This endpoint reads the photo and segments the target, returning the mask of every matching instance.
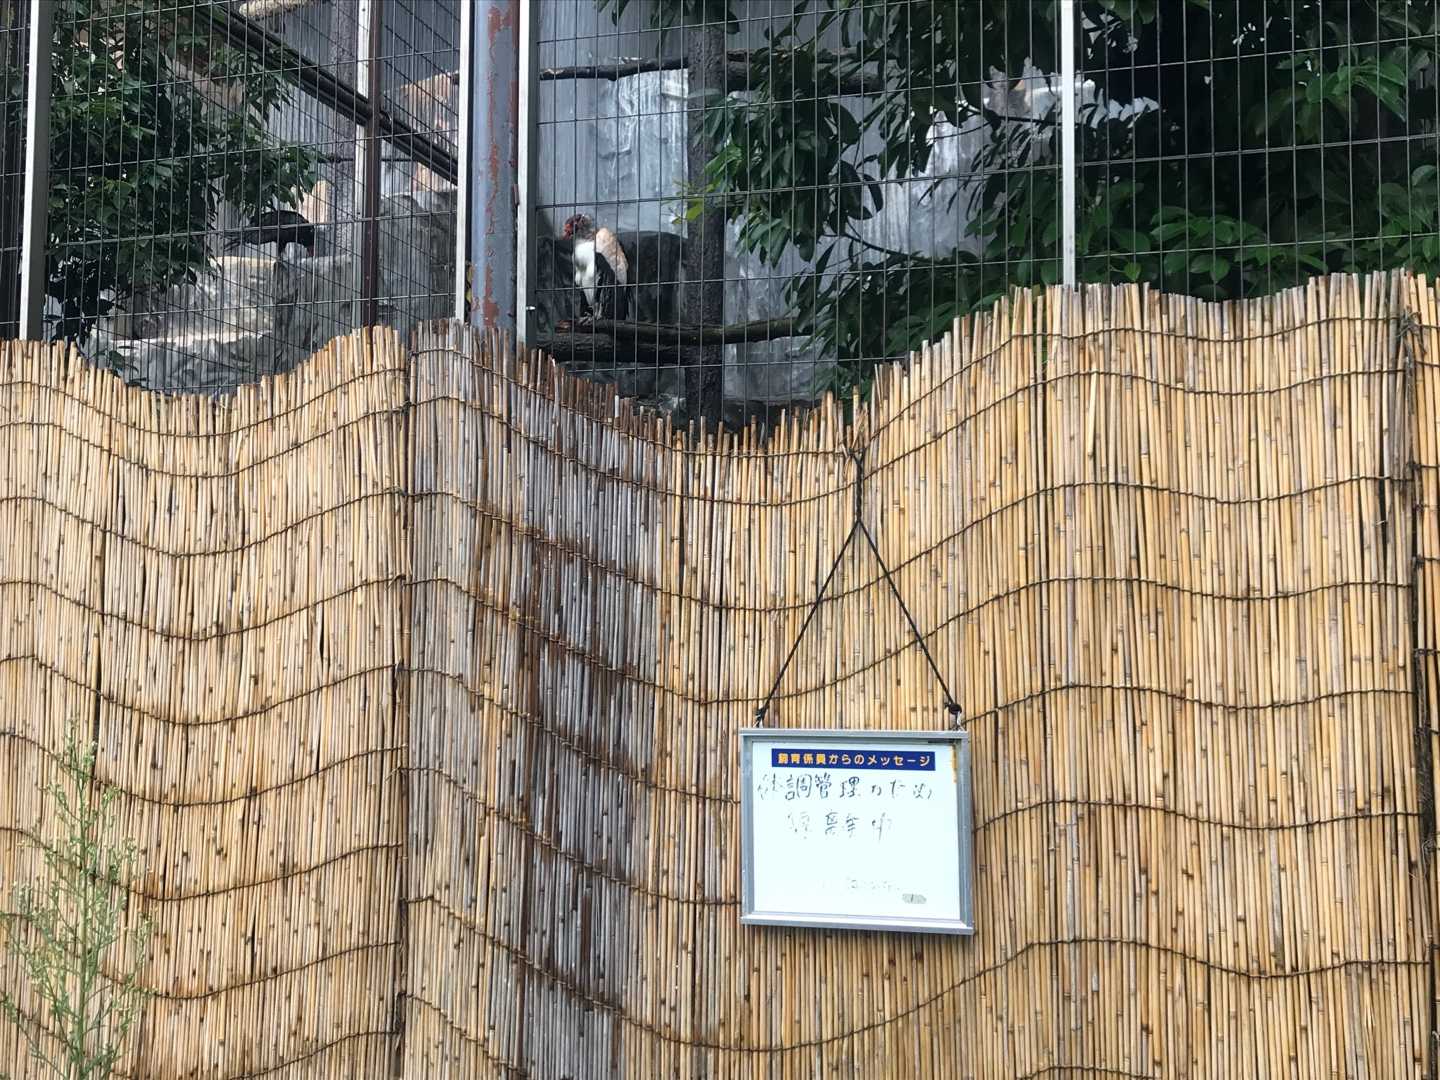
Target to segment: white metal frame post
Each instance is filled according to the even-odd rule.
[[[1073,289],[1079,280],[1076,273],[1076,201],[1079,188],[1079,163],[1076,156],[1076,127],[1078,120],[1076,108],[1076,0],[1060,0],[1060,220],[1061,254],[1060,280]]]
[[[1058,11],[1060,22],[1060,69],[1061,180],[1062,284],[1073,289],[1077,284],[1077,226],[1076,222],[1078,177],[1077,146],[1076,25],[1077,13],[1075,0],[1060,0]]]
[[[536,136],[539,107],[537,3],[522,3],[520,20],[518,128],[516,234],[517,239],[516,286],[516,320],[518,337],[522,343],[528,342],[532,334],[536,291],[534,232],[535,218],[533,206],[536,186],[535,162]]]
[[[1059,0],[1060,35],[1061,175],[1062,285],[1072,289],[1078,285],[1076,235],[1078,168],[1076,137],[1077,133],[1076,23],[1078,14],[1076,0]],[[1066,929],[1072,941],[1078,941],[1078,901],[1079,881],[1078,818],[1072,806],[1058,829],[1067,854],[1065,885],[1065,907]],[[1069,1032],[1063,1035],[1058,1058],[1063,1064],[1073,1059],[1072,1040],[1079,1039],[1081,1030],[1078,945],[1071,945],[1070,1014]],[[1092,374],[1090,392],[1090,413],[1093,417],[1097,378]],[[1072,752],[1068,765],[1072,776],[1079,767]]]
[[[464,323],[469,315],[468,293],[470,282],[470,222],[473,193],[471,178],[474,172],[473,153],[473,124],[475,20],[475,3],[462,0],[460,14],[458,146],[457,209],[454,318]]]
[[[51,85],[54,0],[30,0],[28,7],[28,33],[23,205],[20,269],[20,338],[40,341],[44,336],[44,316],[47,276],[47,259]]]

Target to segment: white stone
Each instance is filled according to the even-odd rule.
[[[359,266],[353,251],[304,258],[303,249],[293,245],[282,260],[249,245],[215,260],[211,270],[192,285],[176,287],[155,298],[138,297],[130,310],[103,320],[82,349],[94,362],[115,367],[130,381],[160,391],[222,393],[265,376],[289,370],[332,339],[355,327]],[[417,323],[449,315],[453,285],[455,212],[455,193],[427,193],[425,205],[406,195],[383,198],[380,243],[380,321],[406,334]]]

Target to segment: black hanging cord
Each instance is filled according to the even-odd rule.
[[[809,627],[825,596],[846,552],[857,534],[863,537],[874,555],[887,585],[897,601],[928,664],[942,690],[945,708],[958,724],[962,709],[951,693],[912,614],[905,603],[871,532],[864,522],[863,507],[864,451],[850,450],[850,455],[856,466],[854,490],[854,520],[818,593],[808,612],[800,630],[755,717],[756,723],[762,726],[773,699]]]

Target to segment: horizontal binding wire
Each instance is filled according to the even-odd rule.
[[[396,1033],[388,1029],[374,1029],[341,1034],[318,1045],[295,1057],[287,1059],[259,1070],[220,1074],[206,1080],[254,1080],[311,1060],[336,1048],[346,1046],[357,1039],[378,1038],[393,1041]],[[131,1073],[112,1066],[109,1073],[110,1080],[157,1080],[154,1073]],[[53,1040],[57,1038],[42,1018],[30,1013],[21,1012],[22,1018],[34,1030],[39,1030]],[[388,1059],[389,1053],[388,1048],[385,1052]]]
[[[890,1016],[815,1039],[803,1039],[788,1043],[747,1044],[690,1038],[633,1016],[622,1005],[589,992],[579,981],[549,967],[518,945],[495,937],[455,912],[442,908],[448,916],[478,937],[587,1006],[611,1013],[623,1024],[653,1038],[691,1048],[751,1054],[774,1054],[843,1042],[863,1034],[885,1028],[934,1005],[970,983],[1000,972],[1038,950],[1082,947],[1129,948],[1162,954],[1211,972],[1246,980],[1265,981],[1313,978],[1342,971],[1379,968],[1419,969],[1429,967],[1430,958],[1350,958],[1299,970],[1273,972],[1249,971],[1209,961],[1175,948],[1134,939],[1094,936],[1049,938],[1028,942],[993,964],[982,966],[922,999],[897,1010]],[[412,900],[415,904],[437,903],[434,897],[426,896]],[[406,995],[412,1000],[429,1003],[414,993]]]
[[[974,341],[976,326],[1001,328],[1013,309],[1023,302],[1039,304],[1048,297],[1047,289],[1018,290],[994,310],[996,314],[962,321],[956,349],[967,354],[952,371],[904,405],[900,412],[878,425],[873,432],[875,436],[900,420],[905,412],[917,406],[968,371],[994,359],[1017,344],[1031,344],[1058,339],[1072,344],[1120,334],[1132,334],[1172,342],[1212,344],[1216,339],[1196,333],[1180,332],[1170,327],[1104,326],[1072,333],[1057,334],[1047,330],[1020,331],[1000,329],[1003,339],[991,348],[967,351],[963,346]],[[1264,342],[1335,325],[1371,325],[1392,329],[1396,317],[1392,314],[1330,313],[1260,333],[1223,336],[1218,340],[1231,345]],[[470,368],[554,401],[554,395],[543,392],[549,381],[542,375],[524,381],[484,360],[486,351],[479,331],[470,331],[474,337],[473,351],[467,350],[465,360]],[[678,447],[661,438],[646,439],[642,431],[626,430],[625,434],[642,439],[667,452],[705,456],[725,452],[716,446]],[[589,406],[579,401],[576,410],[595,422],[613,421],[606,404]],[[1403,373],[1406,367],[1326,373],[1317,379],[1354,374]],[[435,346],[413,346],[412,356],[448,353],[449,344]],[[1275,392],[1269,388],[1237,391],[1237,396]],[[531,359],[553,359],[537,351],[531,353]],[[771,456],[767,450],[751,455],[762,459]],[[1048,380],[1038,380],[1032,385],[1043,386]],[[1220,389],[1205,393],[1228,394]],[[1290,386],[1279,386],[1273,390],[1285,390]]]
[[[393,678],[398,666],[394,661],[356,670],[294,693],[278,697],[261,706],[224,716],[200,718],[189,715],[155,713],[138,704],[97,689],[90,680],[78,678],[64,671],[35,652],[0,656],[0,665],[12,662],[29,662],[75,689],[83,689],[99,703],[134,714],[141,719],[180,728],[190,727],[203,728],[236,723],[265,715],[338,687],[373,676],[384,675],[387,685]]]
[[[1366,824],[1421,818],[1418,810],[1390,809],[1290,822],[1256,823],[1237,822],[1197,815],[1180,808],[1159,804],[1054,797],[1011,807],[976,822],[974,829],[979,834],[1016,816],[1063,807],[1155,813],[1191,824],[1222,830],[1248,832],[1282,832],[1314,829],[1340,824]],[[739,897],[714,897],[653,889],[631,878],[623,877],[563,846],[523,817],[489,801],[453,775],[436,766],[394,766],[394,774],[432,775],[452,786],[463,800],[478,807],[483,813],[515,829],[549,853],[577,867],[583,873],[649,899],[701,906],[734,906]],[[399,841],[352,849],[279,875],[188,893],[154,893],[133,885],[121,884],[127,892],[153,902],[177,902],[211,898],[307,876],[357,855],[401,848]],[[160,801],[110,785],[121,796],[176,809],[212,806],[247,800],[309,780],[332,768],[328,765],[315,773],[248,794],[220,800]],[[710,796],[658,785],[626,772],[625,776],[652,793],[669,793],[710,799],[734,805],[739,801],[732,796]],[[25,830],[0,824],[0,831],[21,835],[45,851],[54,851],[46,842]],[[341,760],[337,765],[381,751],[371,750]]]
[[[200,644],[263,630],[275,624],[309,614],[327,605],[351,598],[357,593],[388,587],[392,589],[405,589],[410,583],[405,575],[392,573],[384,577],[361,580],[330,594],[314,598],[303,605],[237,626],[221,627],[202,633],[193,633],[170,630],[121,613],[117,610],[98,607],[62,592],[45,582],[26,579],[0,580],[0,588],[33,589],[46,594],[59,602],[119,624],[164,640]]]
[[[850,482],[794,498],[747,501],[708,493],[700,495],[654,484],[643,478],[632,477],[576,457],[566,457],[566,465],[596,478],[614,482],[642,491],[700,501],[708,505],[785,508],[813,503],[850,493]],[[938,430],[932,442],[956,433],[1004,405],[1070,378],[1081,379],[1104,375],[1116,378],[1146,381],[1146,377],[1132,373],[1087,370],[1064,373],[1013,388]],[[437,394],[417,401],[414,406],[417,411],[434,402],[452,403],[475,411],[519,440],[536,449],[552,453],[562,452],[555,442],[530,434],[513,420],[474,401],[447,394]],[[778,460],[790,456],[829,457],[846,452],[842,445],[801,451],[765,450],[751,454],[717,451],[687,450],[656,444],[663,453],[702,455],[728,462]],[[1279,393],[1348,376],[1392,376],[1406,373],[1403,368],[1331,373],[1302,380],[1255,394]],[[879,462],[867,472],[867,479],[885,471],[931,445],[927,442]],[[1222,391],[1194,390],[1148,380],[1183,393],[1231,398],[1246,395]],[[883,425],[864,441],[867,446],[874,446]],[[1189,496],[1206,497],[1196,492],[1177,492]],[[1380,477],[1399,481],[1404,477]]]
[[[307,514],[237,546],[173,551],[97,522],[46,496],[0,494],[0,504],[36,504],[82,524],[99,535],[172,559],[208,558],[245,554],[316,521],[374,500],[390,498],[416,502],[431,499],[448,499],[525,538],[566,553],[592,566],[663,596],[706,602],[702,597],[666,589],[658,583],[630,575],[617,566],[589,555],[576,545],[506,516],[502,511],[467,495],[445,489],[418,489],[408,492],[404,488],[390,487],[364,492]],[[1359,483],[1410,485],[1411,477],[1366,474],[1336,478],[1290,491],[1263,495],[1226,498],[1161,485],[1119,480],[1088,480],[1060,481],[1034,489],[971,520],[926,548],[896,564],[896,571],[932,555],[945,544],[1002,515],[1027,507],[1039,498],[1090,488],[1127,490],[1193,500],[1221,506],[1253,506],[1304,498]],[[731,501],[727,504],[758,509],[778,509],[814,500],[806,499],[788,503]],[[725,500],[707,500],[700,494],[683,494],[646,489],[659,496],[722,505]],[[726,610],[761,611],[787,610],[786,605],[767,607],[725,603]],[[1259,598],[1302,595],[1293,593],[1259,594]],[[796,601],[789,608],[809,607],[809,601]],[[848,595],[863,590],[853,587],[835,595]],[[25,583],[29,579],[9,579],[0,584]],[[1417,555],[1413,561],[1433,561],[1434,557]],[[1236,599],[1252,599],[1251,595],[1234,594]],[[1403,584],[1383,581],[1362,584]],[[1225,594],[1195,593],[1220,597]]]
[[[47,381],[0,371],[0,391],[12,387],[40,390],[59,397],[88,411],[96,417],[131,434],[156,436],[168,440],[206,440],[223,439],[257,430],[274,431],[277,422],[319,407],[329,398],[357,384],[392,377],[407,378],[411,370],[408,362],[389,367],[380,367],[360,372],[318,387],[314,395],[289,406],[268,410],[256,420],[217,427],[213,432],[189,432],[173,427],[149,427],[135,423],[126,414],[92,398],[79,396],[66,388],[61,381]],[[404,410],[399,407],[389,410],[367,410],[365,414],[316,433],[306,440],[311,441],[324,437],[331,432],[372,418]],[[0,430],[18,427],[57,427],[79,440],[84,437],[54,421],[28,420],[0,422]],[[236,411],[233,405],[208,402],[215,417],[233,417]],[[47,355],[35,355],[30,358],[31,364],[43,365],[50,361]],[[305,363],[311,364],[333,346],[333,342]],[[301,375],[309,373],[302,368],[293,369]],[[179,400],[191,400],[188,396]]]
[[[1338,690],[1291,701],[1263,703],[1219,703],[1191,697],[1163,688],[1087,682],[1043,688],[965,716],[967,729],[983,719],[998,725],[1003,714],[1041,699],[1077,690],[1149,694],[1222,712],[1247,712],[1297,708],[1346,698],[1376,695],[1413,696],[1414,691],[1407,688],[1366,687]],[[725,803],[735,802],[735,796],[663,785],[582,745],[539,716],[503,703],[470,685],[468,675],[431,668],[410,668],[409,673],[439,678],[459,688],[464,693],[555,740],[561,746],[596,766],[619,774],[638,785],[695,799]],[[392,663],[356,671],[337,680],[277,700],[261,708],[229,717],[180,720],[148,713],[139,706],[107,694],[95,693],[96,697],[112,707],[139,714],[142,719],[155,720],[177,727],[208,727],[264,715],[347,682],[380,674],[390,681],[398,670]],[[70,677],[32,654],[17,658],[30,661],[76,687],[94,692],[87,682]],[[777,701],[801,696],[814,691],[777,692]],[[758,696],[744,700],[749,705],[762,699]],[[0,659],[0,665],[17,657]]]
[[[400,850],[405,845],[400,841],[375,843],[342,851],[311,864],[268,877],[238,882],[221,887],[185,893],[159,893],[151,892],[132,882],[122,882],[118,887],[131,896],[153,903],[179,903],[224,897],[237,892],[260,888],[310,876],[361,855]],[[0,832],[21,837],[39,849],[53,853],[55,849],[40,836],[20,827],[0,824]],[[184,809],[183,803],[175,808]]]
[[[189,1002],[205,1000],[263,985],[270,982],[283,981],[312,969],[358,953],[393,948],[399,944],[395,940],[353,945],[302,963],[298,965],[249,980],[190,994],[179,994],[159,988],[141,985],[146,995],[160,1000],[172,1002]],[[98,973],[106,981],[113,984],[117,977],[102,966]]]
[[[1270,824],[1229,822],[1197,815],[1166,805],[1116,801],[1052,798],[1009,808],[975,823],[974,830],[977,835],[1019,816],[1059,808],[1078,808],[1153,813],[1188,824],[1223,831],[1264,834],[1316,830],[1338,825],[1391,824],[1423,817],[1418,810],[1388,809],[1365,813],[1343,814],[1324,818]],[[547,853],[571,865],[583,877],[598,879],[648,901],[661,901],[694,907],[732,907],[740,904],[739,896],[712,896],[655,889],[635,879],[623,877],[586,858],[582,853],[568,850],[524,818],[486,800],[451,775],[433,767],[413,767],[405,771],[433,773],[454,787],[462,799],[478,807],[485,814],[516,830]]]
[[[1241,345],[1269,341],[1339,324],[1370,325],[1390,330],[1394,328],[1396,313],[1381,315],[1332,313],[1257,334],[1209,336],[1198,333],[1182,333],[1169,327],[1127,326],[1101,326],[1077,332],[1059,333],[1043,330],[1006,332],[1003,340],[991,348],[970,354],[955,367],[907,402],[893,415],[873,428],[874,437],[902,420],[906,414],[966,374],[972,367],[995,359],[1018,343],[1032,345],[1053,340],[1074,344],[1120,335],[1129,335],[1172,343]],[[997,306],[994,315],[970,316],[971,322],[962,321],[960,336],[951,339],[957,351],[962,351],[967,340],[973,342],[981,329],[997,326],[1010,310]],[[1016,305],[1023,297],[1037,304],[1040,298],[1050,301],[1054,291],[1037,289],[1015,295]],[[1385,369],[1393,373],[1426,366],[1429,362],[1416,359],[1405,367]],[[1237,396],[1252,396],[1271,392],[1264,388],[1237,391]],[[1419,329],[1434,330],[1440,328],[1420,323]],[[1359,368],[1354,374],[1372,373]],[[1044,385],[1045,379],[1038,379],[1034,385]],[[1166,310],[1162,305],[1160,312],[1162,319]],[[1150,309],[1140,308],[1142,315]]]
[[[399,753],[409,749],[404,746],[385,746],[363,749],[328,762],[311,771],[274,784],[229,796],[178,801],[160,799],[144,792],[123,787],[104,775],[97,775],[97,779],[118,795],[151,805],[173,808],[181,808],[229,805],[285,790],[357,762],[366,761],[378,754]],[[0,738],[7,738],[29,746],[53,763],[60,762],[60,756],[30,736],[16,730],[0,730]],[[391,771],[400,771],[405,766],[392,766]]]
[[[317,443],[336,439],[351,428],[363,425],[385,426],[379,422],[389,417],[403,415],[405,407],[399,406],[391,409],[368,411],[362,415],[341,421],[278,449],[274,453],[233,469],[183,471],[171,469],[162,464],[129,457],[113,446],[97,442],[54,420],[16,420],[0,421],[0,430],[60,431],[69,439],[88,450],[123,463],[141,468],[149,473],[173,479],[197,481],[229,481],[245,475],[255,469],[271,466]],[[233,432],[219,431],[191,436],[223,444],[231,439]],[[158,439],[168,441],[172,436],[168,431],[149,432]]]

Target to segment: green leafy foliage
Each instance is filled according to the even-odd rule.
[[[54,35],[48,292],[63,303],[63,335],[82,338],[95,318],[108,313],[114,300],[195,280],[210,261],[207,239],[223,199],[249,215],[278,206],[293,206],[317,178],[317,158],[308,148],[275,142],[266,131],[265,118],[290,92],[284,78],[243,49],[229,46],[211,21],[163,0],[62,0],[56,10]]]
[[[147,996],[136,980],[149,952],[150,924],[143,919],[127,931],[123,888],[133,875],[138,852],[132,842],[111,839],[113,789],[94,784],[95,748],[81,748],[71,737],[61,760],[64,780],[49,787],[49,795],[58,834],[42,849],[46,876],[41,881],[16,888],[14,910],[4,916],[7,944],[44,1011],[37,1017],[24,1016],[9,989],[0,992],[0,1013],[18,1027],[34,1059],[51,1075],[64,1080],[104,1080],[110,1076]]]
[[[1283,5],[1268,0],[1083,0],[1080,68],[1096,90],[1096,103],[1082,111],[1076,241],[1080,278],[1092,282],[1142,281],[1214,299],[1274,291],[1316,274],[1404,267],[1440,273],[1440,200],[1436,78],[1440,6],[1408,0],[1297,0]],[[955,315],[990,303],[1010,287],[1056,282],[1061,260],[1058,118],[991,112],[982,93],[984,72],[1004,73],[992,86],[1013,84],[1029,61],[1046,72],[1057,72],[1056,4],[1042,0],[795,0],[750,54],[744,91],[710,103],[706,129],[716,142],[704,192],[687,192],[692,215],[703,200],[719,200],[749,252],[774,265],[791,249],[815,269],[791,281],[786,294],[794,315],[811,325],[838,365],[836,389],[865,385],[875,361],[902,356],[943,330]],[[892,252],[865,242],[860,225],[901,193],[888,183],[928,171],[940,121],[962,130],[990,133],[973,181],[948,209],[968,220],[965,243],[949,253]],[[657,0],[655,20],[674,26],[693,14],[693,0]]]

